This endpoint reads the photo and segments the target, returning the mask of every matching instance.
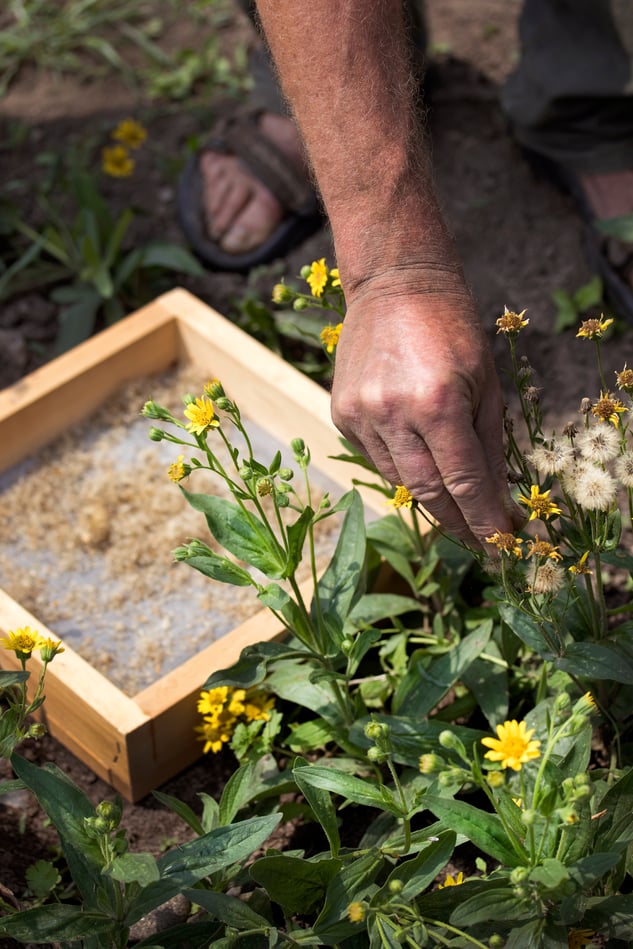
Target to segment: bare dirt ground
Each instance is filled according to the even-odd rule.
[[[504,307],[527,310],[531,325],[521,341],[543,387],[544,407],[557,427],[576,414],[580,398],[595,391],[592,348],[570,331],[554,336],[555,308],[550,295],[558,288],[574,291],[592,277],[583,255],[582,226],[569,200],[545,181],[536,179],[516,146],[498,103],[499,87],[518,57],[517,20],[520,5],[514,0],[428,0],[434,80],[429,93],[429,117],[438,190],[482,318],[488,328],[500,371],[506,363],[505,342],[494,334],[494,324]],[[0,175],[3,181],[36,173],[39,154],[63,147],[68,137],[93,132],[97,141],[120,119],[132,114],[144,120],[150,132],[147,164],[133,180],[111,182],[110,187],[118,201],[130,199],[147,213],[140,215],[136,233],[181,240],[174,203],[175,170],[190,136],[204,133],[203,125],[211,122],[216,103],[195,107],[148,108],[117,84],[81,86],[72,80],[28,74],[0,104]],[[55,329],[55,309],[43,298],[33,293],[0,309],[0,387],[11,383],[46,359]],[[24,869],[54,838],[23,792],[0,800],[0,857],[2,882],[21,890]],[[133,849],[156,851],[183,835],[182,825],[150,797],[134,806],[125,805],[123,823],[129,828]],[[197,792],[217,792],[230,768],[230,755],[219,758],[207,757],[162,789],[197,807]],[[39,761],[55,760],[95,801],[112,795],[111,789],[49,737],[25,752]],[[222,312],[228,312],[232,300],[245,291],[246,277],[210,272],[203,277],[184,281],[187,287]],[[287,260],[256,278],[265,297],[281,273],[296,275],[303,264],[323,255],[332,256],[326,229],[289,254]],[[631,341],[624,335],[606,356],[607,372],[624,364]],[[9,147],[8,129],[16,118],[31,128],[27,137]]]

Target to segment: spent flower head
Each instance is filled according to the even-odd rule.
[[[47,664],[53,660],[55,656],[65,651],[61,641],[42,637],[38,645],[41,661]]]
[[[615,428],[598,423],[582,430],[576,437],[575,444],[583,458],[598,464],[604,464],[617,456],[620,449],[620,437]]]
[[[579,475],[575,482],[573,489],[573,496],[579,506],[586,510],[599,510],[608,511],[616,501],[617,489],[617,481],[604,469],[594,465],[588,465]]]
[[[574,450],[568,442],[560,439],[553,439],[549,446],[545,445],[537,445],[531,452],[526,455],[527,460],[533,465],[541,476],[545,477],[561,473],[573,462]]]
[[[558,547],[553,546],[550,542],[544,540],[540,540],[537,533],[533,539],[529,540],[526,557],[529,558],[533,556],[542,559],[550,559],[556,561],[563,560]]]
[[[169,479],[175,482],[179,482],[185,478],[190,472],[190,467],[182,462],[184,457],[181,453],[178,457],[177,461],[171,464],[168,469],[168,475]]]
[[[539,595],[555,595],[565,585],[566,575],[564,568],[551,560],[546,560],[545,563],[534,562],[528,575],[528,586],[532,593]]]
[[[614,471],[617,478],[624,487],[629,488],[633,488],[633,451],[627,450],[620,455],[617,460],[614,467]]]
[[[482,739],[482,744],[490,750],[485,753],[484,758],[500,763],[502,768],[510,768],[515,771],[521,770],[522,766],[530,761],[540,757],[540,741],[532,739],[535,729],[528,729],[525,721],[508,720],[496,726],[497,738],[487,737]]]
[[[602,313],[600,319],[594,318],[586,320],[581,322],[580,328],[576,335],[578,337],[590,339],[601,339],[605,332],[614,322],[612,318],[605,319]]]
[[[511,311],[505,306],[503,315],[496,320],[497,333],[503,333],[507,335],[515,336],[529,323],[529,319],[523,319],[526,309],[518,313]]]
[[[519,559],[522,557],[521,543],[523,543],[523,539],[517,537],[510,532],[500,532],[498,531],[489,537],[485,538],[486,543],[496,546],[499,551],[505,553],[510,554]]]
[[[629,395],[633,394],[633,369],[629,369],[625,363],[624,368],[618,372],[616,370],[616,383],[619,389],[628,393]]]
[[[620,400],[616,399],[609,392],[601,392],[599,400],[591,406],[591,413],[602,422],[609,422],[617,429],[620,423],[619,415],[627,411],[627,409]]]

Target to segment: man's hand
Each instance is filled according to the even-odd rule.
[[[429,281],[439,288],[432,292],[415,292],[409,287],[403,288],[397,275],[365,284],[349,305],[337,350],[332,400],[333,421],[349,441],[370,460],[387,480],[404,486],[447,530],[476,547],[493,532],[517,530],[524,517],[510,499],[502,446],[502,402],[499,383],[486,340],[471,299],[460,277],[444,273]]]

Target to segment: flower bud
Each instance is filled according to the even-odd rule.
[[[349,637],[345,637],[341,642],[340,647],[342,653],[347,656],[350,654],[354,646],[354,640]]]
[[[512,869],[510,876],[510,882],[514,885],[521,884],[525,882],[528,878],[530,872],[528,867],[519,866]]]
[[[257,494],[261,497],[263,497],[271,495],[273,491],[273,484],[272,480],[268,477],[264,477],[257,480],[256,486]]]
[[[46,726],[40,722],[35,722],[30,725],[27,733],[27,737],[37,740],[43,737],[47,732]]]
[[[556,813],[562,823],[571,826],[577,824],[580,819],[577,811],[571,806],[556,809]]]
[[[466,758],[466,752],[463,743],[454,732],[447,729],[441,732],[438,739],[441,746],[448,750],[452,750],[459,754],[461,757]]]
[[[221,382],[216,378],[205,384],[204,389],[205,394],[214,401],[216,401],[225,395],[225,391]]]
[[[489,937],[488,942],[490,949],[502,949],[505,944],[505,938],[499,934],[494,934]]]
[[[292,306],[295,311],[301,311],[305,310],[308,306],[308,302],[305,298],[301,297],[297,297],[293,302]]]
[[[282,304],[291,301],[294,295],[292,290],[283,283],[278,283],[273,287],[272,294],[272,301],[276,304]]]
[[[563,691],[558,694],[555,699],[554,704],[554,714],[559,713],[569,707],[571,703],[568,693]]]
[[[106,800],[98,803],[95,810],[98,817],[102,818],[108,821],[112,824],[113,828],[117,826],[120,822],[122,814],[122,808],[118,803]]]
[[[43,663],[50,663],[56,655],[65,651],[60,641],[55,641],[51,639],[48,639],[40,645],[40,657]]]
[[[496,770],[492,770],[487,773],[486,777],[486,781],[490,787],[494,789],[503,786],[505,783],[505,777],[502,771]]]
[[[238,471],[238,475],[243,481],[247,481],[253,477],[253,470],[247,462],[244,462]]]
[[[366,725],[364,730],[365,736],[371,740],[376,741],[387,738],[389,735],[389,728],[386,724],[375,721],[371,721]]]
[[[173,416],[169,411],[152,400],[145,403],[141,411],[141,413],[144,417],[159,420],[170,421],[174,421]]]
[[[532,809],[524,809],[521,814],[521,819],[525,827],[531,827],[535,822],[537,818],[536,812]]]
[[[225,396],[220,396],[215,401],[216,408],[223,411],[230,411],[233,407],[233,403],[229,398]]]
[[[382,750],[376,746],[371,746],[367,751],[367,757],[369,761],[376,763],[382,763],[389,757],[388,752]]]
[[[312,266],[308,264],[302,267],[300,271],[300,275],[302,279],[307,280],[308,276],[310,276],[312,271]]]
[[[403,882],[399,879],[394,879],[389,882],[388,887],[389,891],[393,894],[397,894],[401,892],[403,888]]]
[[[419,757],[419,771],[423,774],[430,774],[440,772],[445,766],[445,762],[441,757],[433,753],[425,753]]]
[[[277,494],[276,501],[278,508],[286,508],[290,505],[290,500],[287,494],[283,493]]]
[[[439,784],[443,787],[451,787],[455,785],[463,785],[471,776],[462,768],[453,767],[440,772],[437,779]]]
[[[155,427],[151,427],[149,431],[149,438],[154,441],[159,442],[165,438],[166,434],[163,430],[161,430]]]
[[[294,476],[294,473],[292,469],[287,467],[283,467],[279,469],[278,474],[279,478],[283,481],[291,481]]]

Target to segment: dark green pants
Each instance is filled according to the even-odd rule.
[[[518,141],[537,152],[581,171],[609,172],[633,167],[633,0],[525,0],[520,19],[521,58],[502,91],[502,105],[511,121]],[[254,55],[252,65],[255,87],[252,100],[257,107],[278,112],[285,109],[267,54],[262,49]],[[426,43],[422,0],[408,0],[413,43],[422,52]],[[248,10],[250,0],[240,0],[242,6]]]

